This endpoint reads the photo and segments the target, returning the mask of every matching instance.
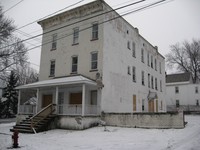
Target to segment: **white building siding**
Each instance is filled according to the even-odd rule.
[[[49,43],[42,46],[40,66],[40,73],[39,80],[45,80],[49,79],[50,71],[50,62],[51,60],[55,60],[56,64],[55,69],[55,77],[67,76],[71,74],[71,66],[72,62],[71,57],[74,56],[78,56],[78,69],[77,74],[81,74],[93,79],[95,79],[96,72],[90,72],[91,68],[91,52],[98,52],[98,71],[101,72],[102,70],[102,64],[103,30],[103,26],[99,24],[98,39],[98,40],[91,41],[92,37],[92,28],[90,28],[94,22],[95,22],[99,23],[101,19],[102,21],[102,16],[97,17],[72,25],[69,24],[72,24],[80,20],[80,19],[84,19],[89,17],[90,16],[82,17],[78,19],[73,19],[66,22],[62,22],[62,23],[55,26],[52,26],[44,29],[44,33],[56,29],[61,28],[61,29],[43,35],[43,39],[42,42],[45,43]],[[79,34],[78,43],[77,45],[73,45],[73,29],[78,27],[79,29]],[[52,42],[52,36],[53,34],[57,34],[57,46],[56,50],[51,50]],[[67,26],[69,25],[70,25],[70,26],[65,28],[60,27]]]
[[[186,105],[184,106],[192,105],[196,105],[196,100],[199,100],[200,103],[200,91],[197,92],[199,93],[195,93],[195,87],[198,87],[199,91],[200,89],[200,85],[198,84],[194,84],[190,83],[186,84],[176,83],[172,85],[167,85],[166,88],[166,92],[167,94],[166,99],[167,105],[174,105],[175,107],[176,103],[176,100],[179,100],[181,106],[182,105]],[[179,93],[175,93],[175,87],[178,87],[179,89]]]
[[[142,101],[144,98],[144,111],[148,111],[148,102],[147,97],[150,90],[157,93],[159,101],[158,104],[159,106],[161,99],[163,104],[162,110],[160,106],[158,111],[165,111],[166,111],[165,106],[165,81],[165,75],[163,71],[161,75],[158,70],[153,69],[147,66],[147,51],[150,51],[150,54],[157,58],[157,60],[162,62],[162,69],[164,72],[164,59],[157,54],[155,49],[138,34],[136,29],[133,29],[127,22],[122,19],[118,19],[108,23],[104,27],[104,33],[103,68],[103,81],[104,85],[102,97],[102,110],[106,112],[133,112],[133,95],[136,95],[136,112],[142,112]],[[154,85],[154,89],[148,88],[148,73],[154,76],[154,83],[156,77],[158,81],[158,90],[155,90],[155,82]],[[132,43],[130,49],[127,48],[127,42],[130,41],[130,43],[135,42],[136,48],[136,58],[132,56]],[[133,65],[136,69],[136,82],[133,82],[132,77],[132,69]],[[141,72],[144,71],[145,77],[145,86],[142,85]],[[141,51],[142,47],[144,50],[144,64],[141,60]],[[159,81],[161,80],[163,84],[162,87],[162,92],[160,92],[159,87]],[[128,65],[131,69],[130,74],[128,74]],[[109,16],[105,15],[105,19],[108,19]]]

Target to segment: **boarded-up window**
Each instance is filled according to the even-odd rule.
[[[82,104],[82,93],[70,93],[70,104]]]
[[[137,104],[136,99],[136,95],[133,95],[133,111],[136,111],[136,106]]]
[[[154,112],[154,101],[152,100],[151,99],[148,103],[148,108],[149,112]]]

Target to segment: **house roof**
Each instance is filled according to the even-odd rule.
[[[186,82],[190,81],[190,73],[182,73],[178,74],[174,74],[166,75],[166,83],[182,82]]]
[[[80,75],[76,76],[74,76],[59,78],[55,79],[45,80],[33,83],[20,86],[16,87],[16,89],[25,89],[45,87],[57,86],[62,85],[67,85],[80,84],[84,84],[97,85],[95,81],[89,79]]]

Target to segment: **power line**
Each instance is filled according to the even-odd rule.
[[[14,30],[13,32],[17,30],[21,29],[34,23],[42,20],[55,14],[69,8],[78,4],[84,1],[85,0],[81,0],[77,2],[68,6],[57,11],[46,16],[34,21],[20,27]],[[24,0],[22,0],[22,1],[23,1]],[[2,32],[3,32],[3,31],[2,30]]]
[[[162,0],[155,2],[140,8],[139,8],[135,10],[133,10],[118,16],[108,20],[104,21],[98,24],[100,25],[116,19],[121,18],[124,16],[129,15],[133,13],[141,11],[150,8],[148,7],[152,7],[161,3],[164,4],[163,2],[167,1],[165,0]],[[53,41],[50,41],[42,44],[29,49],[26,51],[30,51],[34,49],[50,43]],[[58,38],[57,41],[64,38],[69,36],[74,34],[72,33],[68,34],[68,35]],[[79,30],[79,32],[81,32],[86,30],[92,28],[92,26],[88,27],[87,27],[83,29]]]
[[[81,22],[97,17],[111,12],[121,9],[137,4],[143,2],[147,0],[141,0],[130,4],[129,4],[119,7],[115,9],[113,9],[109,11],[105,12],[89,17],[75,22],[67,25],[65,25],[61,27],[48,31],[44,33],[40,34],[34,36],[20,41],[21,42],[22,42],[33,39],[40,36],[44,35],[48,33],[50,33],[63,28],[68,27]],[[2,49],[13,45],[17,43],[13,43],[13,44],[8,45],[4,47],[1,47],[0,49]]]
[[[19,4],[25,0],[22,0],[20,1],[6,10],[3,12],[1,13],[3,14],[15,7]]]

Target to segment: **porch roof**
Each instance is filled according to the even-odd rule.
[[[66,85],[81,84],[85,84],[96,85],[98,84],[94,81],[80,75],[76,76],[73,76],[60,78],[47,80],[37,82],[30,84],[28,84],[16,87],[16,89],[23,89],[45,87],[51,86]]]

